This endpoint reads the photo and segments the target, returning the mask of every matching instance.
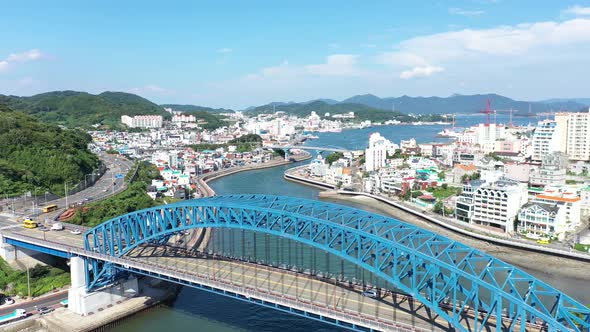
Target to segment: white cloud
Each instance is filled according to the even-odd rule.
[[[519,58],[549,56],[557,58],[562,57],[568,50],[578,48],[590,42],[590,19],[578,18],[561,22],[544,22],[521,24],[513,26],[501,26],[489,29],[476,30],[472,29],[466,29],[416,37],[401,42],[394,46],[395,51],[379,54],[375,59],[377,63],[386,64],[405,72],[404,76],[411,75],[416,67],[449,67],[444,64],[470,61],[476,63],[496,58],[515,60]]]
[[[126,90],[131,93],[138,94],[159,95],[168,95],[173,94],[176,92],[173,90],[167,89],[154,84],[150,84],[142,87],[137,87]]]
[[[251,80],[265,78],[283,78],[307,76],[359,76],[363,73],[357,66],[358,55],[346,54],[334,54],[326,57],[326,62],[320,64],[298,65],[292,65],[285,59],[280,65],[263,68],[260,72],[253,74],[248,74],[245,78]]]
[[[565,12],[563,13],[567,14],[579,16],[589,16],[590,14],[590,7],[584,7],[577,5],[576,6],[572,6],[563,11]]]
[[[356,67],[358,56],[349,54],[339,54],[328,56],[325,64],[319,64],[307,65],[305,68],[308,73],[314,75],[348,76],[355,76],[360,74],[360,70]]]
[[[6,59],[0,61],[0,71],[6,70],[14,63],[20,63],[38,60],[43,58],[45,56],[37,49],[33,49],[28,51],[20,53],[13,53],[9,55]]]
[[[233,49],[229,48],[221,48],[216,51],[219,53],[224,54],[228,54],[233,52]]]
[[[415,67],[410,70],[407,70],[400,73],[400,78],[403,79],[408,79],[417,78],[428,77],[436,73],[443,72],[444,68],[436,66],[425,66],[421,67]]]
[[[456,15],[471,17],[479,16],[485,13],[485,11],[481,10],[468,10],[460,8],[449,8],[448,10],[449,14]]]
[[[37,60],[42,58],[43,54],[37,49],[33,49],[22,53],[16,53],[10,54],[6,60],[6,61],[11,62],[24,62]]]

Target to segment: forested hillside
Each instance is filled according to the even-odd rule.
[[[64,125],[70,127],[80,127],[87,128],[95,124],[101,124],[111,127],[119,127],[121,115],[169,115],[161,107],[142,97],[132,94],[120,92],[105,92],[95,95],[84,92],[70,91],[54,91],[27,97],[8,96],[0,95],[0,104],[4,104],[16,111],[21,111],[49,123]]]
[[[27,191],[35,192],[41,195],[48,190],[58,194],[63,194],[66,180],[71,186],[83,180],[85,174],[91,173],[98,163],[98,158],[87,149],[87,144],[91,142],[91,137],[87,134],[77,130],[66,130],[54,125],[45,124],[32,117],[20,112],[15,112],[0,103],[0,194],[19,195]]]

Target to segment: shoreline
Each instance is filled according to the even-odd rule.
[[[583,281],[590,281],[590,275],[588,275],[588,266],[579,259],[564,257],[511,247],[489,241],[477,239],[472,236],[458,233],[442,226],[433,223],[423,218],[365,195],[351,196],[339,193],[324,187],[319,187],[325,191],[320,192],[319,198],[328,198],[337,201],[352,202],[366,206],[386,216],[395,218],[407,223],[415,225],[485,252],[511,264],[536,272],[545,277],[557,277],[562,276]],[[310,186],[316,186],[292,174],[287,175],[291,168],[285,172],[285,177],[291,181]]]

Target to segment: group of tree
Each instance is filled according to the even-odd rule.
[[[84,175],[92,173],[98,164],[98,157],[86,148],[91,141],[91,137],[82,131],[63,129],[55,125],[44,124],[32,117],[20,112],[15,112],[0,103],[0,193],[15,196],[28,192],[41,195],[48,191],[58,194],[64,194],[64,183],[74,185],[84,180]]]
[[[25,297],[29,295],[29,284],[30,286],[30,296],[35,297],[63,287],[69,284],[71,279],[70,274],[66,271],[68,266],[58,267],[54,267],[38,264],[29,270],[27,275],[27,271],[22,271],[14,269],[7,264],[4,260],[0,258],[0,289],[4,295]]]

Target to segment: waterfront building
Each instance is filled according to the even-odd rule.
[[[514,233],[514,221],[520,209],[527,201],[527,189],[526,184],[513,180],[501,177],[498,181],[482,184],[473,194],[473,214],[470,223],[498,228],[507,233]]]
[[[565,233],[568,229],[566,221],[566,209],[563,205],[532,202],[524,205],[518,215],[518,223],[517,230],[519,233],[524,234],[528,237],[536,239],[544,237],[549,238],[556,238],[562,241],[565,236]]]
[[[319,177],[323,177],[326,175],[328,167],[325,162],[324,158],[320,155],[318,155],[317,158],[313,159],[310,164],[310,174],[313,176]]]
[[[365,152],[365,170],[368,172],[376,171],[384,167],[386,162],[387,154],[387,140],[378,133],[372,133],[369,138],[369,145]]]
[[[121,123],[125,125],[130,128],[161,128],[163,124],[163,117],[160,115],[139,115],[131,117],[124,114],[121,118]]]
[[[463,185],[463,189],[460,195],[458,195],[455,201],[455,212],[456,218],[460,221],[470,223],[473,216],[474,210],[474,192],[484,184],[484,181],[478,180],[469,181]]]
[[[543,203],[553,205],[564,206],[565,210],[565,225],[567,226],[567,230],[573,230],[581,224],[581,214],[582,200],[574,191],[567,188],[545,187],[544,192],[535,196],[532,202]]]

